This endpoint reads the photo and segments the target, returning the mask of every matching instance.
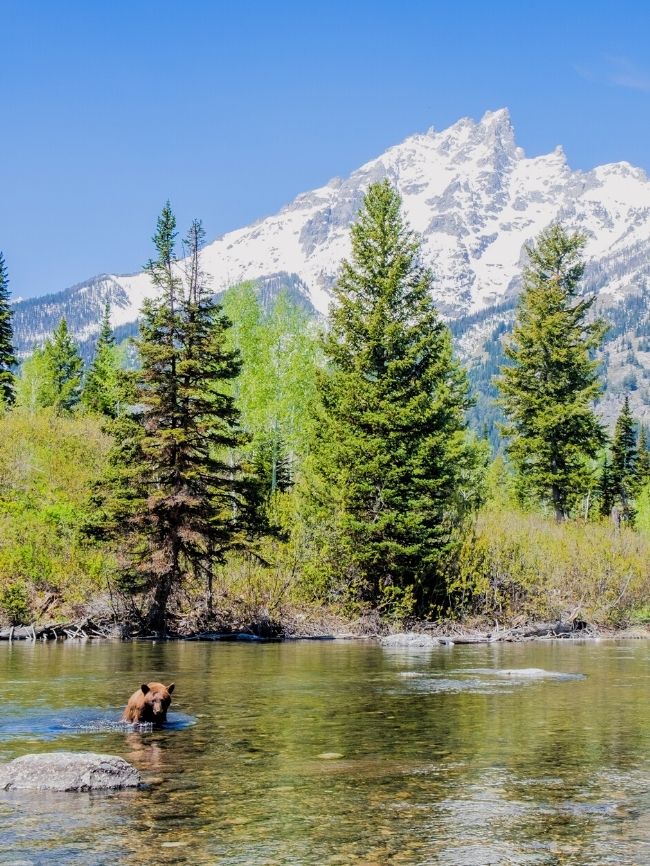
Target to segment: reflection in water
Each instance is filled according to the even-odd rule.
[[[126,857],[223,866],[333,866],[539,864],[561,866],[650,863],[650,723],[647,718],[648,648],[644,642],[620,644],[561,643],[451,648],[408,654],[359,643],[274,645],[138,644],[0,646],[0,761],[28,752],[56,749],[93,750],[122,755],[140,769],[149,787],[142,791],[97,795],[0,794],[0,864],[110,864]],[[115,723],[134,679],[178,682],[169,727],[141,732]]]

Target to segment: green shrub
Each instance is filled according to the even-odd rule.
[[[578,521],[559,523],[538,514],[488,508],[480,513],[472,534],[467,536],[461,550],[457,572],[448,584],[453,601],[460,612],[474,613],[505,620],[521,614],[530,619],[559,619],[574,616],[596,624],[620,625],[630,620],[634,610],[643,607],[650,598],[650,538],[629,528],[616,529],[610,522],[597,523]]]
[[[58,414],[50,410],[29,411],[16,409],[0,416],[0,598],[7,598],[7,604],[0,604],[0,615],[9,619],[29,619],[30,613],[24,606],[28,598],[36,612],[47,608],[48,617],[72,617],[106,587],[111,564],[108,554],[88,544],[81,532],[88,506],[89,492],[105,461],[109,442],[97,419],[89,416]]]
[[[15,626],[28,623],[31,619],[31,609],[28,589],[25,584],[19,581],[14,581],[5,585],[0,591],[0,609],[11,625]]]

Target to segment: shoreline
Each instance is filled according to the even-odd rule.
[[[259,634],[253,626],[238,630],[218,629],[184,633],[155,634],[129,633],[125,624],[96,622],[87,619],[76,623],[0,627],[0,643],[25,642],[112,641],[174,641],[228,643],[273,643],[351,641],[373,641],[385,646],[423,649],[427,647],[547,641],[568,641],[641,640],[650,638],[650,625],[639,625],[616,628],[591,625],[581,621],[567,622],[539,622],[509,627],[481,628],[478,624],[413,622],[408,629],[381,623],[364,621],[350,622],[341,621],[322,623],[320,629],[314,622],[305,631],[289,627],[274,634]]]

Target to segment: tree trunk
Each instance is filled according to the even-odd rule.
[[[558,523],[566,521],[567,517],[566,505],[562,498],[560,489],[556,485],[552,485],[552,497],[555,513],[555,518]]]
[[[157,583],[152,603],[148,613],[146,621],[148,629],[162,637],[166,636],[166,623],[167,607],[171,590],[171,575],[166,575]]]

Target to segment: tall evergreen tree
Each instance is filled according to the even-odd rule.
[[[647,434],[645,426],[641,424],[640,429],[638,443],[638,449],[637,472],[639,484],[642,485],[647,484],[650,480],[650,452]]]
[[[600,505],[600,514],[604,517],[610,517],[614,503],[614,498],[615,494],[612,481],[612,471],[611,464],[608,458],[606,457],[601,473],[598,492]]]
[[[124,377],[121,370],[112,328],[110,324],[110,303],[107,301],[97,342],[93,359],[86,375],[81,399],[81,403],[86,410],[92,412],[112,418],[116,417],[124,400]]]
[[[168,603],[187,577],[210,580],[214,565],[223,561],[229,550],[248,546],[252,535],[266,528],[258,519],[258,490],[230,455],[242,442],[238,413],[227,384],[239,373],[239,356],[225,347],[225,336],[230,324],[211,294],[199,261],[204,234],[199,222],[193,222],[186,243],[187,266],[182,277],[174,254],[176,221],[168,204],[159,218],[154,242],[158,256],[146,266],[160,297],[144,303],[137,346],[141,363],[135,393],[136,414],[117,420],[120,431],[108,484],[97,499],[103,507],[98,532],[121,542],[124,587],[148,592],[147,627],[162,634],[166,631]]]
[[[15,398],[15,380],[13,371],[17,363],[13,345],[12,312],[9,300],[9,279],[4,257],[0,250],[0,404],[11,405]]]
[[[578,292],[585,265],[580,256],[586,239],[578,233],[570,234],[559,224],[554,224],[540,235],[535,245],[527,247],[529,263],[523,274],[523,286],[511,339],[504,351],[510,364],[503,367],[497,381],[508,422],[502,430],[509,439],[508,452],[519,476],[521,489],[553,508],[557,520],[567,519],[573,506],[590,486],[591,472],[590,459],[596,457],[606,440],[604,431],[593,410],[593,403],[601,391],[597,362],[592,356],[605,335],[602,321],[586,321],[595,297],[580,297]]]
[[[633,522],[634,516],[633,500],[639,487],[637,441],[636,424],[630,410],[628,396],[626,395],[619,415],[616,422],[614,436],[612,444],[612,466],[611,471],[612,487],[616,500],[621,502],[623,519]]]
[[[330,367],[320,376],[311,461],[312,526],[317,540],[317,575],[330,585],[341,574],[347,592],[406,612],[411,601],[422,604],[444,588],[444,575],[457,526],[471,497],[466,483],[474,466],[475,452],[467,443],[464,412],[470,404],[466,375],[453,358],[449,331],[440,319],[431,299],[432,275],[420,262],[420,243],[401,220],[399,195],[386,181],[371,185],[352,231],[352,258],[343,263],[330,312],[331,326],[323,344]]]
[[[39,387],[38,404],[42,406],[51,406],[58,410],[71,411],[76,407],[80,400],[82,385],[83,362],[76,344],[69,333],[66,319],[63,317],[51,337],[47,339],[43,347],[41,359],[44,374]]]

